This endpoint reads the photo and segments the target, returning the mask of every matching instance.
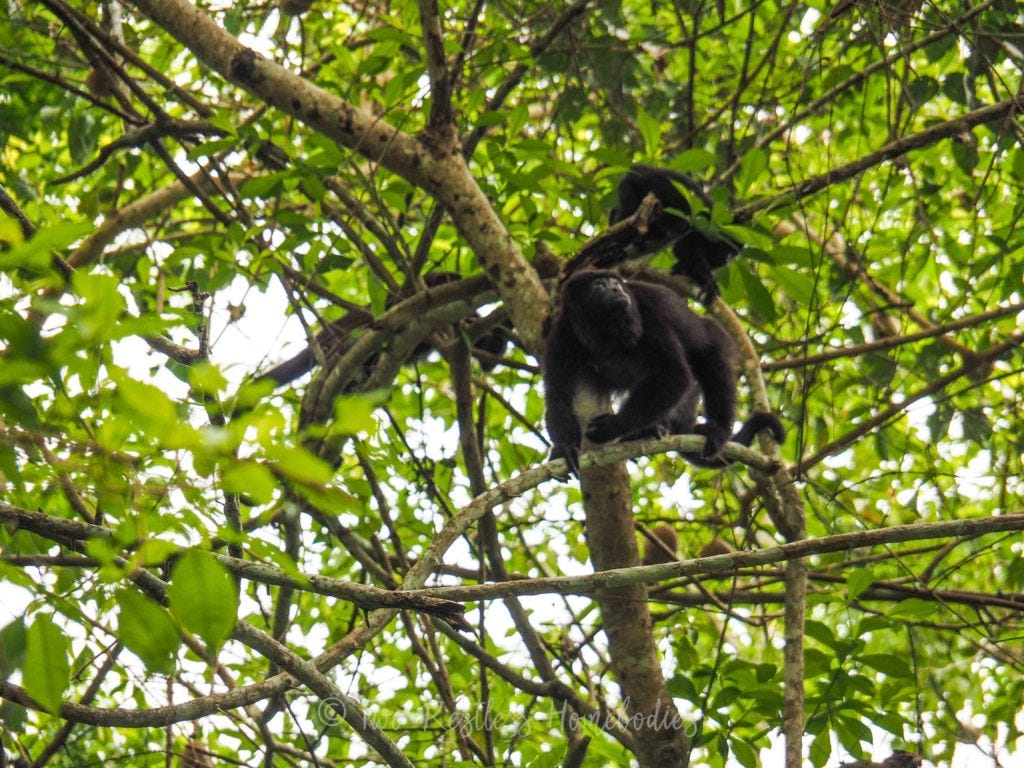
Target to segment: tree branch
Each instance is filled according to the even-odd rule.
[[[941,140],[970,130],[976,126],[1000,120],[1008,120],[1024,107],[1019,97],[1014,97],[970,112],[958,118],[936,124],[918,133],[901,137],[885,145],[875,152],[827,172],[795,184],[780,194],[773,197],[764,198],[734,209],[733,214],[736,221],[748,221],[755,213],[791,204],[835,184],[849,179],[875,166],[914,150],[929,146]]]
[[[499,583],[418,589],[412,593],[464,602],[472,602],[542,594],[589,595],[603,589],[642,584],[652,584],[669,579],[721,573],[732,570],[803,559],[812,556],[903,542],[978,536],[991,533],[1024,531],[1024,512],[977,519],[911,524],[802,540],[759,550],[734,552],[661,564],[617,569],[578,576],[547,577]]]
[[[248,48],[214,23],[210,17],[186,0],[131,0],[133,4],[219,74],[338,143],[355,151],[435,196],[450,211],[455,227],[473,249],[491,282],[495,285],[528,350],[539,351],[542,325],[548,306],[547,293],[469,171],[461,151],[455,151],[435,137],[423,141],[393,127],[376,116],[350,104]]]

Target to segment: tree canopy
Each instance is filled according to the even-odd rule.
[[[1024,432],[1022,418],[1024,17],[1013,0],[840,2],[390,2],[127,0],[0,0],[0,681],[1,765],[525,766],[858,765],[990,765],[1020,752],[1024,719]],[[692,467],[678,453],[702,445],[694,435],[615,443],[584,453],[579,482],[548,461],[539,358],[560,275],[600,260],[676,290],[723,325],[740,349],[739,416],[770,409],[787,424],[787,441],[726,450],[737,462],[720,471]],[[635,161],[685,172],[693,226],[744,246],[717,275],[722,297],[703,310],[667,252],[636,261],[607,223],[618,180]]]

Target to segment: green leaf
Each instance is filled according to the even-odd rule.
[[[977,143],[973,140],[962,140],[955,137],[952,140],[952,151],[953,157],[960,169],[967,175],[971,175],[978,166],[979,158]]]
[[[83,339],[90,341],[104,341],[113,338],[113,331],[125,308],[125,300],[119,289],[120,283],[115,277],[98,273],[91,273],[79,270],[72,277],[72,285],[76,294],[84,301],[76,309],[77,329]]]
[[[170,556],[177,553],[180,548],[171,542],[151,538],[143,542],[138,548],[132,558],[132,562],[147,567],[161,565],[167,561]]]
[[[805,634],[809,637],[813,638],[826,647],[834,648],[838,647],[839,641],[832,628],[825,623],[813,620],[807,620],[805,626]]]
[[[639,108],[636,118],[637,127],[643,139],[645,152],[649,156],[656,157],[660,156],[661,140],[664,131],[662,125],[653,117],[644,110]]]
[[[712,699],[711,705],[714,710],[720,707],[726,707],[739,699],[741,695],[741,691],[735,686],[729,685],[716,692]]]
[[[849,718],[836,717],[834,720],[834,733],[841,747],[853,757],[860,759],[863,755],[863,748],[856,734],[849,726],[851,722]]]
[[[676,675],[667,681],[667,688],[669,692],[674,698],[678,698],[697,703],[700,695],[689,678],[681,675]]]
[[[239,140],[235,137],[229,137],[221,139],[216,139],[208,140],[189,149],[186,154],[189,160],[195,161],[201,158],[216,155],[228,150],[230,150],[237,146]]]
[[[685,173],[690,173],[707,169],[713,166],[716,158],[713,152],[701,148],[693,148],[685,151],[674,157],[670,163],[670,167],[675,170]]]
[[[89,160],[91,155],[97,147],[98,125],[95,117],[91,113],[83,112],[74,115],[69,126],[68,137],[73,163],[82,164]]]
[[[51,226],[36,232],[30,240],[5,252],[0,251],[0,271],[8,271],[20,268],[25,268],[40,273],[52,272],[52,252],[62,250],[72,243],[93,230],[91,223],[64,223]]]
[[[620,744],[614,741],[595,723],[588,718],[581,718],[578,722],[583,734],[589,736],[591,740],[588,750],[588,762],[592,756],[595,758],[602,757],[607,760],[609,765],[629,765],[631,754]]]
[[[238,607],[238,591],[236,582],[229,572],[211,555],[195,548],[184,553],[172,569],[168,596],[171,612],[186,629],[202,638],[214,654],[232,634],[235,625]]]
[[[19,223],[13,218],[0,213],[0,242],[4,243],[5,247],[16,247],[21,245],[24,241],[22,229]]]
[[[373,415],[376,408],[388,400],[389,396],[386,391],[378,390],[374,392],[344,396],[337,399],[334,406],[335,416],[334,422],[330,426],[330,435],[356,435],[360,433],[372,433],[377,431],[377,422]]]
[[[282,445],[272,445],[267,448],[268,458],[273,461],[276,469],[286,476],[297,481],[317,485],[326,485],[331,479],[333,475],[333,469],[328,463],[301,447]]]
[[[780,265],[777,265],[773,272],[786,294],[794,301],[804,307],[811,306],[814,290],[813,283],[809,277],[804,274]]]
[[[736,175],[736,193],[742,197],[746,192],[760,180],[767,170],[768,166],[768,155],[763,149],[752,149],[743,155],[740,161],[739,169]]]
[[[32,400],[21,387],[13,386],[0,386],[0,414],[12,422],[30,428],[38,427],[41,423]]]
[[[25,654],[26,640],[27,636],[24,618],[17,618],[0,630],[0,682],[7,680],[14,671],[22,665]]]
[[[252,461],[245,461],[228,466],[223,472],[221,478],[226,491],[247,496],[257,504],[265,504],[273,499],[277,486],[277,482],[273,474],[265,465]]]
[[[978,408],[969,408],[962,411],[963,429],[965,438],[976,444],[986,444],[992,436],[993,431],[991,422],[986,416],[983,410]]]
[[[815,735],[808,750],[812,765],[816,768],[822,768],[827,762],[831,754],[831,734],[827,729]]]
[[[226,389],[227,381],[219,367],[207,362],[203,362],[189,367],[189,381],[195,392],[211,395],[216,395]]]
[[[758,750],[752,745],[741,739],[737,738],[730,739],[729,745],[733,756],[740,764],[749,768],[755,768],[760,765],[759,754]]]
[[[907,90],[909,96],[913,107],[918,107],[933,98],[939,92],[939,84],[933,77],[927,76],[922,76],[914,79],[909,83]]]
[[[939,608],[935,603],[917,598],[910,598],[900,602],[889,611],[888,616],[889,620],[906,619],[924,619],[932,617],[938,612]]]
[[[288,172],[280,171],[249,179],[241,186],[240,192],[243,198],[247,199],[264,197],[279,192],[282,187],[285,180],[291,174]]]
[[[70,666],[67,651],[67,641],[62,631],[56,625],[50,615],[39,614],[27,631],[25,656],[22,669],[23,673],[23,686],[28,694],[48,712],[52,714],[58,714],[65,692],[70,684]]]
[[[562,764],[562,761],[567,752],[567,747],[561,747],[563,748],[553,749],[535,756],[530,760],[530,765],[539,768],[556,768]]]
[[[858,657],[859,661],[891,677],[904,678],[912,678],[912,672],[906,659],[894,654],[863,654]]]
[[[116,597],[118,608],[118,636],[125,646],[139,657],[150,671],[158,673],[167,674],[173,670],[173,656],[180,644],[178,630],[164,609],[146,597],[130,589],[118,590]]]
[[[178,424],[178,419],[176,407],[162,390],[153,385],[121,375],[117,375],[117,393],[119,398],[134,417],[135,422],[159,430]]]
[[[756,229],[741,225],[722,222],[720,226],[721,231],[739,243],[756,248],[758,252],[752,255],[751,249],[744,250],[743,257],[748,259],[752,256],[765,263],[774,263],[768,255],[775,247],[774,240],[768,235]]]
[[[855,600],[867,589],[868,589],[874,580],[873,574],[869,571],[865,569],[851,569],[846,576],[846,587],[849,600]]]
[[[777,318],[776,308],[770,292],[758,276],[742,265],[735,265],[735,272],[739,274],[742,282],[745,296],[751,311],[761,324],[770,324],[775,322]]]

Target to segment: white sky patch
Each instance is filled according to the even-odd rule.
[[[794,30],[788,33],[787,37],[790,42],[794,43],[798,43],[805,39],[813,34],[816,26],[821,17],[821,12],[814,8],[808,8],[802,18],[799,27],[799,31]]]

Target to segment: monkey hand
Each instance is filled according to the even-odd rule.
[[[562,475],[563,479],[570,477],[578,477],[580,449],[579,445],[565,444],[555,444],[552,449],[549,460],[554,461],[561,459],[565,459],[568,467],[568,471],[566,475]]]
[[[710,284],[701,286],[698,299],[703,306],[710,307],[719,295],[719,290],[717,284],[713,280]]]
[[[615,414],[602,414],[593,418],[587,426],[586,435],[589,440],[596,443],[604,443],[623,435],[623,430]]]
[[[700,425],[701,428],[696,432],[705,436],[705,445],[701,453],[702,458],[708,460],[712,459],[718,456],[726,442],[731,438],[731,428],[725,425],[710,422]]]

